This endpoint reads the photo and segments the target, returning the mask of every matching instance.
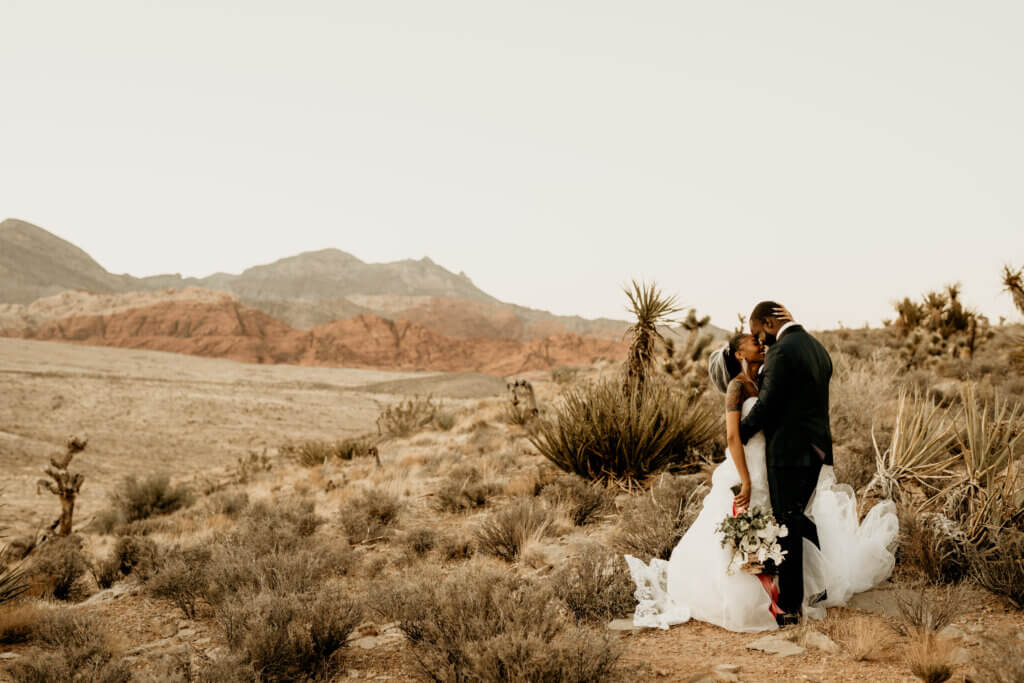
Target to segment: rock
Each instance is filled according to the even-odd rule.
[[[739,665],[729,664],[718,664],[713,667],[715,671],[720,671],[734,674],[738,674],[741,668]]]
[[[165,638],[172,637],[178,633],[178,626],[172,623],[164,625],[160,630],[160,635]]]
[[[639,632],[640,628],[635,626],[631,618],[623,618],[621,619],[616,619],[610,622],[607,626],[607,630],[627,633]]]
[[[853,596],[847,604],[848,608],[862,610],[876,614],[898,618],[902,616],[898,606],[895,591],[882,589],[874,589]]]
[[[20,657],[20,655],[16,653],[12,652],[5,652],[0,655],[0,660],[10,660],[15,659]]]
[[[840,647],[827,636],[822,633],[815,631],[811,631],[804,637],[804,645],[827,653],[834,654],[840,652]]]
[[[940,631],[938,635],[952,640],[961,640],[965,638],[966,634],[958,628],[952,625],[948,625]]]
[[[101,591],[91,596],[80,604],[90,604],[105,603],[115,601],[125,596],[136,594],[140,591],[140,587],[138,583],[128,580],[123,580],[113,584],[110,588]]]
[[[965,627],[968,632],[976,634],[982,633],[984,630],[984,626],[977,624],[970,624]]]
[[[969,666],[972,662],[972,658],[968,650],[962,647],[956,647],[950,655],[950,663],[956,666]]]
[[[177,632],[177,636],[180,638],[188,638],[196,635],[196,630],[193,628],[184,628]]]
[[[803,654],[806,650],[790,641],[777,636],[767,636],[747,644],[747,649],[755,650],[777,655],[781,657]]]

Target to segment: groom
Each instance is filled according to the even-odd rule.
[[[833,464],[832,443],[829,422],[829,384],[832,373],[831,358],[821,343],[795,322],[783,322],[777,316],[778,302],[766,301],[757,304],[750,316],[750,332],[768,347],[758,401],[739,425],[742,443],[761,430],[765,433],[767,474],[773,513],[779,523],[787,526],[790,533],[779,541],[787,555],[778,568],[779,590],[778,606],[786,613],[777,617],[780,626],[798,622],[804,597],[803,580],[803,538],[817,543],[816,528],[803,512],[817,484],[821,466]]]

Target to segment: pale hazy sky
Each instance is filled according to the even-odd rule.
[[[306,250],[335,246],[370,262],[427,256],[504,300],[572,315],[624,317],[622,284],[647,277],[728,328],[760,298],[778,298],[813,327],[879,324],[895,298],[960,280],[966,301],[990,316],[1018,318],[998,279],[1002,263],[1024,264],[1024,2],[947,1],[665,2],[425,0],[180,2],[0,0],[0,216],[27,219],[82,247],[112,272],[207,274],[241,269]]]

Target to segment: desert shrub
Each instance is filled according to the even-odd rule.
[[[213,553],[207,548],[176,548],[167,553],[167,558],[160,570],[147,582],[146,588],[149,595],[155,598],[168,600],[181,609],[187,619],[195,619],[200,598],[209,594],[209,584],[208,569]]]
[[[551,380],[557,384],[562,385],[570,384],[576,379],[578,372],[578,368],[561,366],[551,370]]]
[[[87,681],[91,683],[126,683],[132,679],[130,672],[125,664],[116,660],[109,646],[106,632],[95,618],[60,610],[53,612],[41,619],[35,627],[32,640],[53,650],[32,656],[19,658],[7,666],[7,671],[14,680],[47,683],[51,681]]]
[[[927,632],[917,636],[906,648],[906,659],[911,672],[919,679],[927,683],[942,683],[952,677],[952,666],[950,660],[950,650],[944,643],[940,642],[935,633]]]
[[[666,382],[650,380],[639,385],[627,398],[620,383],[607,379],[568,390],[551,415],[539,417],[529,437],[530,441],[539,452],[562,470],[596,481],[618,480],[633,485],[663,470],[693,466],[699,461],[699,449],[710,441],[721,424],[719,417]]]
[[[382,488],[369,488],[363,490],[344,504],[340,511],[341,524],[350,542],[355,544],[371,542],[389,538],[403,506],[399,496]]]
[[[377,452],[374,440],[368,437],[352,437],[335,441],[321,441],[313,440],[297,443],[287,443],[279,447],[280,454],[293,459],[300,465],[306,467],[312,467],[320,465],[329,460],[338,459],[347,461],[355,458],[375,456]]]
[[[110,556],[92,566],[90,570],[99,587],[103,589],[108,588],[125,576],[134,573],[144,580],[154,572],[159,562],[159,550],[156,544],[150,539],[143,536],[120,536],[116,542]]]
[[[330,679],[341,671],[340,653],[352,631],[362,618],[362,610],[358,604],[337,591],[321,589],[315,592],[303,593],[261,592],[251,600],[230,603],[225,609],[222,620],[229,647],[257,672],[261,680],[296,680],[308,677]]]
[[[457,532],[441,536],[438,542],[437,547],[441,557],[447,560],[465,560],[471,558],[475,552],[475,548],[473,540],[469,535]]]
[[[896,603],[903,620],[903,630],[909,633],[921,635],[935,634],[947,626],[961,613],[965,595],[959,586],[930,587],[922,585],[918,590],[904,589],[896,592]]]
[[[450,425],[448,415],[442,411],[440,403],[428,397],[414,397],[386,407],[377,418],[378,433],[382,436],[399,437],[406,437],[418,431],[432,426],[440,428],[438,424],[441,415],[440,421],[448,425],[447,430],[454,424],[453,418]]]
[[[71,600],[83,597],[79,580],[89,569],[88,561],[81,550],[82,539],[73,535],[69,537],[57,537],[42,545],[36,554],[29,570],[32,582],[42,594],[50,596],[58,600]]]
[[[434,427],[441,431],[449,431],[454,427],[456,420],[455,413],[450,411],[439,411],[434,418]]]
[[[544,485],[541,491],[541,497],[551,504],[563,508],[574,525],[582,526],[596,520],[609,505],[610,499],[607,489],[600,485],[588,482],[574,475],[564,474],[554,481]]]
[[[529,544],[542,538],[549,529],[553,520],[550,509],[542,502],[536,499],[520,499],[493,513],[477,527],[475,537],[479,551],[510,562],[517,560]]]
[[[228,655],[213,661],[198,671],[194,683],[251,683],[259,680],[259,675],[255,670],[252,665],[239,655]]]
[[[972,571],[978,582],[987,589],[1004,597],[1018,609],[1024,609],[1024,533],[1011,529],[1004,529],[994,535],[992,546],[984,552],[978,551],[974,552],[972,558]]]
[[[190,505],[194,502],[194,497],[185,485],[171,486],[168,475],[157,473],[146,477],[140,480],[133,475],[126,477],[114,493],[113,513],[108,512],[105,518],[108,522],[113,519],[117,523],[130,523],[156,516],[165,515]]]
[[[49,611],[29,602],[15,602],[0,606],[0,644],[12,644],[26,642],[33,637],[41,620],[45,618]]]
[[[666,476],[661,477],[649,490],[636,494],[623,511],[618,528],[613,538],[614,545],[622,551],[647,561],[653,558],[669,559],[672,551],[699,513],[700,506],[707,489],[700,485],[700,476]]]
[[[554,593],[562,598],[577,621],[598,624],[626,615],[635,608],[636,602],[634,594],[636,588],[621,554],[609,551],[597,544],[588,544],[582,552],[553,576],[552,583]]]
[[[27,574],[26,567],[19,563],[11,566],[0,569],[0,606],[4,605],[16,599],[28,589],[30,584]]]
[[[419,527],[406,533],[402,539],[404,546],[418,556],[424,555],[435,548],[438,543],[438,536],[436,531],[427,527]]]
[[[978,683],[1019,683],[1024,680],[1024,638],[1018,637],[1012,630],[992,635],[984,635],[979,638],[981,647],[980,652],[974,661],[976,671],[969,679]]]
[[[956,583],[967,577],[970,567],[969,553],[970,545],[965,535],[956,523],[937,513],[918,513],[907,507],[902,507],[899,511],[900,538],[898,555],[901,565],[916,571],[929,583]]]
[[[437,491],[435,501],[439,510],[450,512],[459,512],[484,506],[490,496],[497,492],[498,487],[491,482],[484,480],[483,476],[477,468],[469,466],[460,466],[452,469]]]
[[[396,621],[409,640],[416,665],[427,678],[441,682],[522,680],[545,681],[608,681],[615,673],[620,648],[606,633],[578,627],[563,615],[561,602],[548,586],[528,582],[513,573],[471,562],[445,576],[436,570],[429,570],[404,582],[391,582],[379,588],[376,609],[387,619]]]
[[[220,491],[209,496],[206,500],[207,509],[213,514],[222,514],[232,519],[237,518],[240,514],[249,504],[249,495],[244,491]]]
[[[882,659],[894,643],[894,633],[891,627],[885,622],[877,618],[866,616],[854,616],[841,621],[836,631],[836,637],[842,644],[847,652],[854,661],[877,661]]]

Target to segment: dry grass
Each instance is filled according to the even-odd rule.
[[[885,622],[877,618],[866,616],[850,616],[837,622],[833,631],[835,639],[839,641],[854,661],[879,661],[885,658],[895,644],[895,634],[892,628]]]
[[[965,594],[961,586],[950,586],[936,587],[922,586],[916,590],[906,589],[896,592],[896,601],[903,620],[903,628],[905,632],[922,636],[939,632],[948,625],[961,613],[965,600]]]
[[[11,602],[0,607],[0,644],[9,644],[22,643],[30,640],[35,634],[39,624],[49,615],[50,611],[30,602]]]
[[[911,570],[930,583],[956,583],[967,577],[970,571],[969,544],[967,537],[956,523],[938,513],[918,513],[905,506],[899,509],[900,540],[899,545],[899,561],[902,566]]]
[[[407,437],[418,431],[432,427],[445,431],[450,430],[454,425],[455,419],[453,414],[443,410],[440,402],[435,400],[430,396],[425,397],[414,397],[386,407],[377,418],[378,433],[382,436],[402,438]]]
[[[530,544],[537,542],[548,532],[553,520],[550,509],[541,501],[534,499],[518,499],[492,514],[480,524],[476,531],[476,541],[479,552],[495,556],[508,562],[512,562],[520,558]]]
[[[565,474],[544,486],[541,491],[541,497],[564,512],[570,522],[575,526],[583,526],[596,521],[611,508],[611,496],[607,488],[601,485],[585,481],[574,475]]]
[[[80,581],[89,569],[89,564],[81,548],[83,540],[77,536],[56,537],[41,545],[34,555],[27,572],[34,593],[59,600],[79,600],[85,597],[85,588]]]
[[[474,562],[446,575],[428,569],[419,576],[403,581],[392,581],[376,590],[379,599],[376,608],[385,619],[397,621],[410,643],[410,654],[418,668],[427,679],[444,682],[528,680],[578,682],[612,680],[620,651],[604,632],[580,628],[564,616],[558,596],[541,584],[530,583],[508,571]]]
[[[972,558],[972,567],[975,578],[984,587],[1009,601],[1017,610],[1024,609],[1024,533],[1011,529],[1006,529],[994,534],[992,547],[984,552],[977,552]]]
[[[953,671],[950,659],[950,648],[948,644],[933,633],[922,633],[906,646],[906,661],[913,675],[926,683],[942,683],[951,677]]]
[[[577,621],[581,623],[601,624],[618,617],[622,617],[635,610],[636,602],[633,594],[636,589],[623,558],[619,553],[611,552],[595,542],[586,546],[582,552],[554,575],[552,585],[554,592],[562,598]]]
[[[22,657],[7,665],[7,673],[18,682],[47,683],[54,681],[89,681],[93,683],[128,683],[133,678],[125,663],[119,661],[111,647],[105,630],[96,618],[73,614],[65,609],[51,613],[39,621],[35,628],[32,639],[34,643],[44,646],[47,650]]]
[[[488,498],[497,493],[500,489],[499,485],[494,482],[486,480],[478,468],[472,466],[460,465],[451,470],[438,489],[435,498],[436,505],[439,510],[447,512],[462,512],[482,507],[487,503]]]
[[[400,513],[404,506],[398,495],[384,488],[376,487],[364,489],[344,504],[339,513],[341,524],[349,541],[354,544],[369,543],[389,539]]]
[[[623,511],[613,541],[616,548],[646,561],[652,558],[668,559],[673,549],[695,519],[707,489],[700,485],[701,478],[697,476],[674,476],[664,475],[649,490],[636,494],[630,503]]]

